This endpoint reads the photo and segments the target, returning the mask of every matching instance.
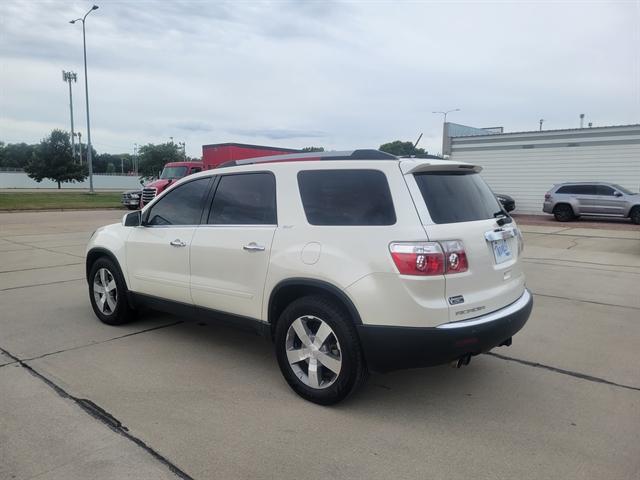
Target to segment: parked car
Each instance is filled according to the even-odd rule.
[[[497,193],[499,194],[494,194],[506,212],[510,212],[514,210],[515,210],[516,206],[515,201],[511,196],[505,194],[501,194]]]
[[[135,210],[139,208],[142,191],[138,189],[139,190],[131,190],[123,192],[121,199],[121,203],[127,208],[131,210]]]
[[[620,185],[602,182],[570,182],[555,185],[545,194],[543,208],[543,212],[553,214],[558,221],[566,222],[584,216],[618,217],[629,218],[636,224],[640,224],[640,195],[631,192]]]
[[[374,150],[357,151],[286,155],[237,162],[225,167],[206,171],[181,179],[139,211],[126,214],[121,223],[102,227],[92,235],[86,253],[86,271],[90,302],[97,317],[106,324],[117,325],[133,320],[136,309],[145,306],[198,318],[217,320],[260,332],[273,341],[280,370],[291,388],[303,398],[321,404],[337,403],[360,386],[369,372],[452,363],[456,366],[466,365],[472,356],[511,343],[513,337],[526,323],[532,308],[532,294],[526,289],[521,260],[523,239],[514,221],[503,210],[479,174],[480,166],[444,160],[402,159]]]

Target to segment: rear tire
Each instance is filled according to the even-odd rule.
[[[567,222],[575,219],[576,217],[571,206],[567,204],[560,204],[554,207],[553,213],[556,220],[562,222]]]
[[[121,325],[132,321],[135,317],[135,312],[130,306],[128,302],[126,284],[118,268],[113,261],[106,257],[101,257],[95,261],[91,267],[89,275],[89,293],[91,305],[96,316],[104,323],[110,325]]]
[[[278,320],[275,332],[275,342],[276,354],[280,369],[289,386],[302,398],[321,405],[330,405],[339,402],[358,389],[367,378],[367,371],[356,330],[349,315],[341,305],[327,297],[316,295],[299,298],[288,305]]]
[[[633,223],[637,225],[640,225],[640,206],[636,206],[635,208],[634,206],[630,213],[630,218]]]

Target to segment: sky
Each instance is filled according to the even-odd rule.
[[[503,126],[506,131],[537,130],[542,117],[545,129],[578,128],[580,112],[595,126],[640,123],[640,0],[611,2],[573,1],[437,1],[231,1],[107,1],[100,1],[86,21],[92,145],[100,153],[132,153],[134,144],[185,142],[188,156],[200,157],[202,144],[236,142],[287,147],[324,146],[328,151],[375,147],[393,140],[415,141],[422,132],[420,146],[435,154],[441,151],[442,116],[431,112],[459,108],[447,120],[477,127]],[[78,72],[78,83],[73,84],[75,125],[86,141],[86,114],[81,23],[69,24],[69,20],[83,16],[93,4],[82,1],[0,1],[0,141],[36,143],[55,128],[70,129],[68,87],[62,80],[62,69]]]

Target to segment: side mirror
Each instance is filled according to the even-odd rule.
[[[133,227],[140,226],[142,222],[142,216],[140,210],[136,210],[136,211],[128,213],[123,216],[122,222],[123,226],[128,227]]]
[[[139,179],[139,184],[142,186],[144,186],[144,181],[141,179]]]
[[[515,205],[512,203],[506,203],[508,204],[504,205],[504,209],[508,212],[515,210]]]
[[[621,192],[616,191],[614,194],[614,196],[619,197],[623,196]]]

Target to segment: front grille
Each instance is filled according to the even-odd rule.
[[[146,188],[144,188],[142,192],[142,200],[143,204],[147,204],[148,203],[155,198],[156,194],[156,188],[150,187]]]

